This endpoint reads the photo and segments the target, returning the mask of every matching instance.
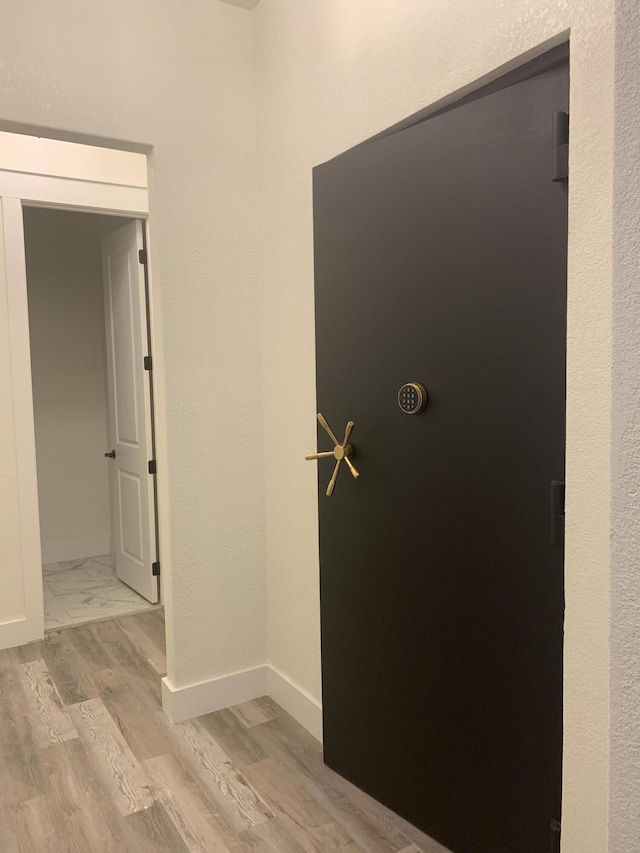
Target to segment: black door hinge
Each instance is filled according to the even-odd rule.
[[[553,179],[554,182],[561,182],[568,181],[569,149],[569,114],[564,112],[556,112],[553,117],[553,150],[554,148]]]
[[[159,576],[160,574],[160,562],[156,562],[158,561],[152,563],[152,575],[155,576]]]
[[[556,545],[563,545],[565,532],[565,481],[551,481],[550,507],[551,511],[551,544]]]
[[[147,264],[147,250],[143,248],[139,250],[138,255],[140,264],[145,265]]]
[[[149,474],[155,474],[157,473],[157,469],[156,460],[150,460],[148,463],[148,470]]]
[[[153,368],[153,363],[152,356],[145,356],[143,360],[144,371],[145,370],[150,372]]]
[[[560,853],[561,849],[561,822],[553,818],[550,825],[550,834],[551,838],[550,845],[550,853]]]

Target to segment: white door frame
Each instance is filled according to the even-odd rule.
[[[52,208],[142,219],[148,229],[148,193],[146,187],[134,186],[20,172],[0,170],[0,208],[4,245],[14,409],[18,490],[24,588],[25,619],[9,623],[13,628],[0,637],[0,649],[44,638],[43,584],[31,364],[23,210],[25,206]],[[148,263],[149,287],[149,302],[152,352],[155,350],[150,256]],[[157,425],[159,414],[156,410],[154,418]]]

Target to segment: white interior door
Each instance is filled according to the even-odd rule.
[[[107,354],[109,410],[109,431],[114,458],[109,459],[113,533],[117,576],[152,603],[158,601],[158,579],[152,574],[155,546],[155,520],[152,476],[149,471],[152,450],[150,392],[148,377],[145,373],[143,359],[147,352],[146,314],[144,269],[139,260],[139,250],[143,248],[141,222],[136,220],[105,237],[102,242]]]

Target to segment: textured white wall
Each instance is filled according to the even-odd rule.
[[[613,76],[613,4],[610,0],[476,1],[425,0],[261,0],[255,11],[260,256],[265,414],[269,661],[317,698],[320,692],[316,471],[302,456],[315,446],[315,398],[311,173],[314,166],[523,55],[571,31],[571,157],[568,382],[566,690],[564,852],[601,853],[607,849],[608,749],[611,319]]]
[[[635,0],[619,0],[616,33],[616,142],[614,290],[613,396],[613,459],[612,616],[610,820],[610,849],[616,853],[637,853],[640,847],[640,539],[638,532],[640,505],[640,282],[638,259],[640,255],[640,78],[640,8]]]
[[[264,663],[266,640],[260,338],[256,274],[254,93],[250,13],[212,0],[123,0],[43,3],[38,0],[5,0],[2,5],[0,130],[42,129],[41,134],[146,150],[150,149],[151,243],[156,345],[160,511],[164,534],[161,546],[169,642],[169,676],[177,687]],[[2,587],[0,622],[20,616],[21,596],[12,416],[4,294],[0,292],[0,527]]]
[[[104,219],[110,219],[115,230],[119,221],[110,218],[26,207],[24,214],[29,306],[29,315],[41,538],[44,562],[108,553],[110,539],[109,470],[104,455],[107,445],[106,359],[100,227]]]

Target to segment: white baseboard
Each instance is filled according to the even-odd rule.
[[[162,699],[163,709],[172,722],[177,723],[268,695],[315,737],[322,741],[322,710],[320,704],[276,669],[269,666],[262,666],[177,689],[166,676],[162,680]]]
[[[270,666],[267,669],[267,692],[269,696],[319,741],[322,742],[323,738],[322,708],[321,704],[274,667]]]
[[[79,540],[46,543],[42,543],[42,560],[44,564],[106,555],[110,553],[110,537],[106,535]]]
[[[266,695],[267,691],[267,667],[263,666],[180,688],[174,687],[166,676],[162,681],[162,695],[163,709],[169,718],[175,723],[213,712]]]
[[[28,623],[26,619],[17,620],[0,624],[0,650],[19,646],[28,643],[32,638],[28,629]]]

